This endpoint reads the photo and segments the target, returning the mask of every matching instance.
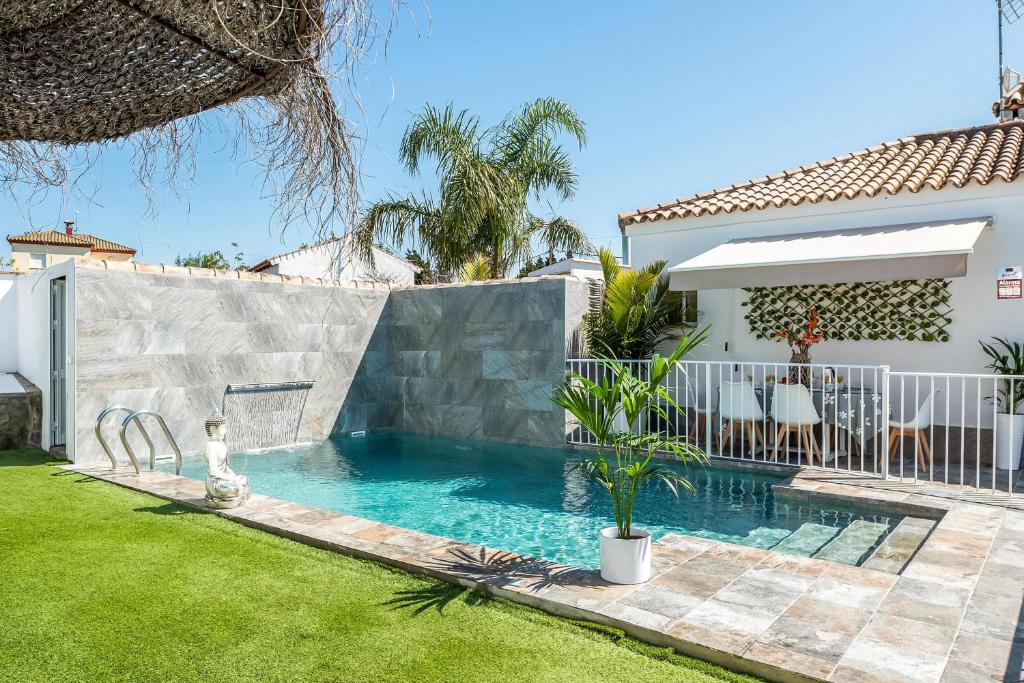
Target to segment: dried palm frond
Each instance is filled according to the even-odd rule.
[[[387,34],[391,26],[378,24],[369,0],[15,0],[0,4],[0,188],[16,197],[21,192],[68,185],[109,144],[127,145],[135,152],[136,174],[146,189],[163,176],[173,182],[193,169],[193,155],[199,136],[227,131],[233,136],[229,146],[262,167],[283,225],[304,217],[322,232],[333,217],[354,215],[358,185],[357,156],[352,128],[339,109],[332,79],[349,84],[375,38]]]

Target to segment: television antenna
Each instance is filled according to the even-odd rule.
[[[1011,25],[1024,17],[1024,0],[996,0],[998,28],[998,74],[997,81],[999,86],[998,99],[1001,111],[1004,93],[1003,72],[1003,24]]]

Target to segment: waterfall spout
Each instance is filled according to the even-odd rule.
[[[298,441],[303,410],[310,390],[315,383],[311,381],[292,381],[290,382],[246,384],[231,384],[226,387],[223,402],[223,414],[235,425],[229,437],[229,446],[232,451],[264,448],[287,445]]]

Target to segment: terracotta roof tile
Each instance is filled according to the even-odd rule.
[[[11,243],[82,247],[88,248],[95,252],[136,254],[136,249],[90,235],[76,232],[69,235],[65,231],[49,230],[35,231],[17,235],[9,235],[6,239]]]
[[[926,187],[938,190],[948,185],[960,188],[970,184],[986,185],[994,181],[1013,182],[1024,172],[1024,119],[981,126],[915,135],[786,171],[765,176],[742,183],[677,199],[648,208],[619,214],[619,224],[622,228],[661,220],[746,211],[856,198],[860,196],[894,195],[903,191],[915,193]]]

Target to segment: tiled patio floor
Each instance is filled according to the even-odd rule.
[[[1024,512],[1002,507],[797,477],[790,485],[789,495],[837,495],[931,510],[944,516],[901,575],[674,534],[655,543],[655,575],[647,585],[621,586],[604,583],[596,573],[257,495],[243,509],[216,513],[241,523],[324,548],[392,565],[471,587],[556,614],[608,624],[637,637],[740,670],[783,681],[917,682],[1020,681],[1024,648],[1021,608],[1024,597]],[[203,483],[160,472],[131,473],[73,468],[96,477],[203,510]]]

